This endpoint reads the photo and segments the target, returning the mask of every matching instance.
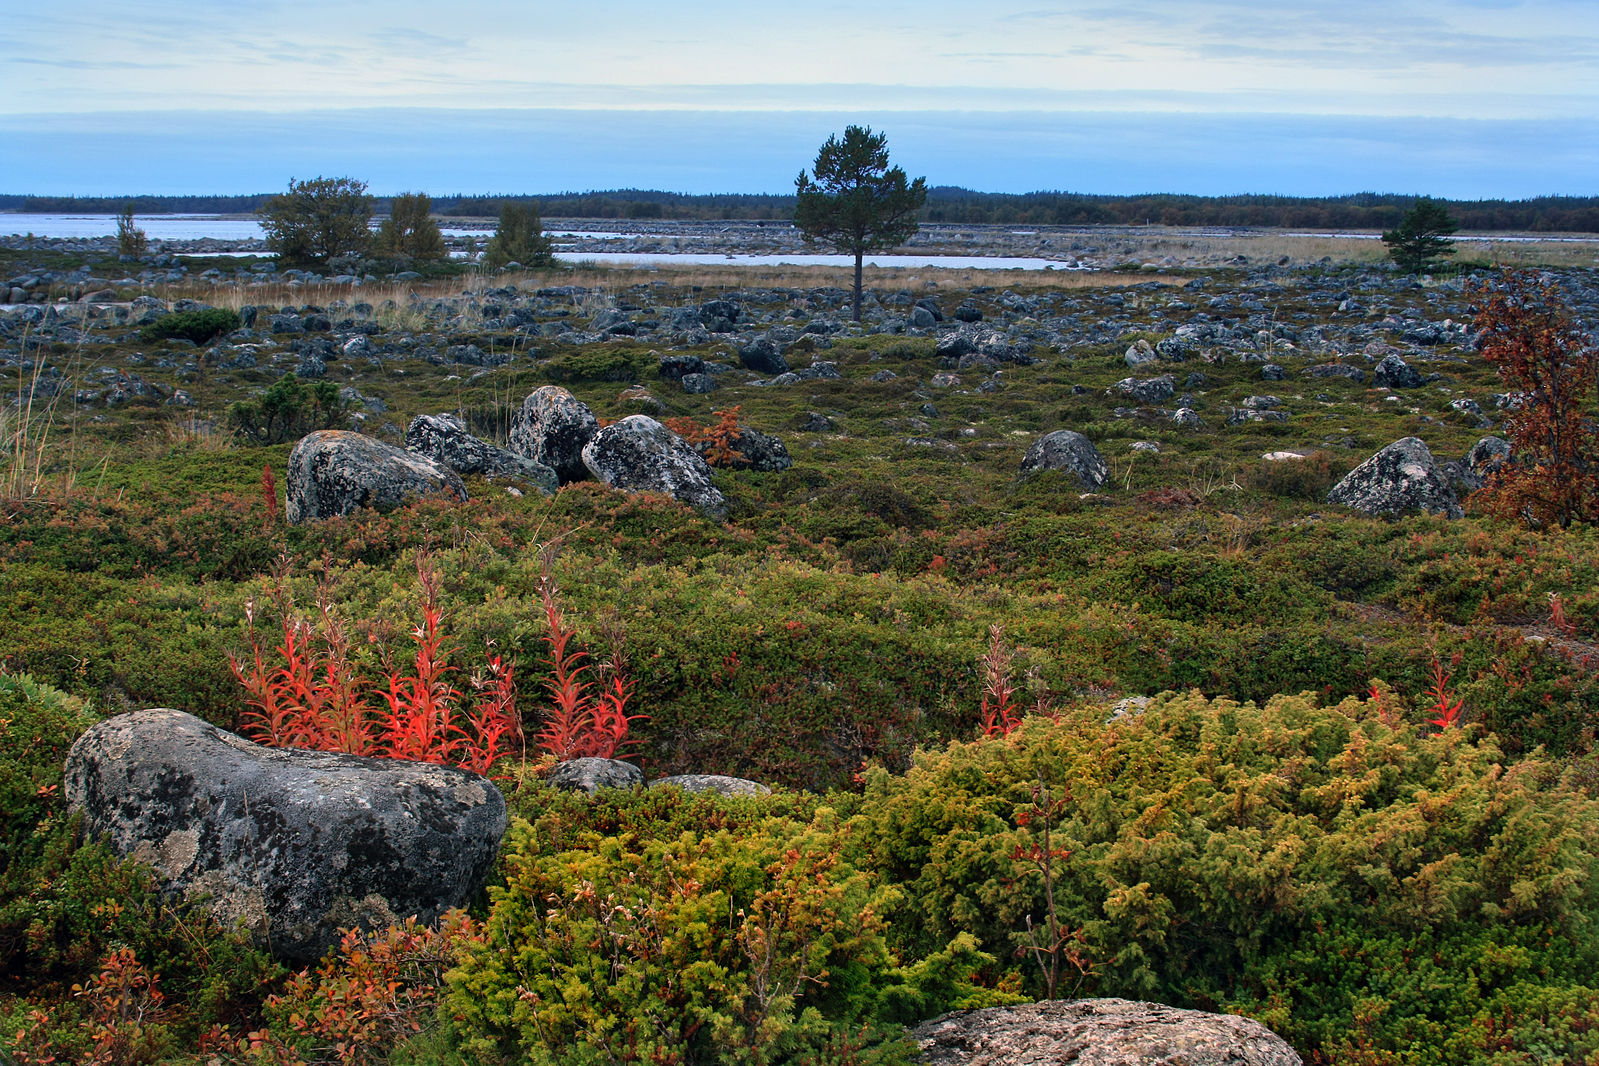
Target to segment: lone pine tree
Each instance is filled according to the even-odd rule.
[[[919,229],[916,216],[928,196],[924,177],[909,183],[903,168],[889,166],[885,134],[873,134],[869,127],[849,125],[841,138],[830,136],[818,153],[810,174],[802,171],[796,181],[797,199],[794,221],[808,243],[824,242],[854,257],[853,320],[861,320],[862,262],[865,253],[902,244]]]
[[[1390,256],[1405,273],[1422,273],[1441,265],[1443,257],[1455,254],[1454,242],[1447,238],[1459,229],[1444,205],[1427,197],[1417,199],[1403,216],[1397,229],[1384,232],[1381,239],[1388,248]]]

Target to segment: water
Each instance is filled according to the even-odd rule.
[[[150,238],[162,240],[195,240],[209,238],[228,240],[262,239],[264,234],[258,222],[251,219],[223,218],[215,215],[193,214],[137,216],[134,224]],[[30,233],[38,237],[61,238],[114,237],[117,231],[117,217],[113,215],[79,214],[19,214],[0,214],[0,234],[24,235]]]
[[[583,252],[557,253],[556,259],[570,264],[640,265],[813,266],[854,267],[854,257],[845,255],[794,253],[757,254]],[[868,255],[863,260],[864,265],[882,268],[931,268],[1009,270],[1087,270],[1074,263],[1034,257],[932,255]]]

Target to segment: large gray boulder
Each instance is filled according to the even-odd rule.
[[[451,413],[417,416],[406,429],[406,442],[408,449],[443,464],[461,476],[478,475],[488,478],[514,478],[534,485],[549,493],[555,493],[559,482],[555,471],[544,464],[498,447],[469,433],[463,421]]]
[[[1373,379],[1377,385],[1395,389],[1408,389],[1420,387],[1424,382],[1422,375],[1408,364],[1396,353],[1390,353],[1379,362],[1373,372]]]
[[[1456,519],[1464,516],[1453,487],[1426,445],[1419,438],[1407,437],[1387,446],[1350,472],[1329,491],[1326,502],[1342,505],[1366,514],[1397,516],[1417,510]]]
[[[787,469],[792,466],[792,459],[783,442],[777,437],[746,427],[741,427],[739,439],[731,446],[740,458],[741,465],[746,464],[749,469],[766,472],[773,472]]]
[[[199,898],[225,923],[241,921],[276,954],[300,962],[317,960],[348,928],[375,929],[415,916],[424,923],[468,902],[486,881],[507,825],[505,801],[492,782],[468,772],[434,764],[263,747],[175,709],[149,709],[118,716],[95,725],[73,744],[66,763],[65,790],[71,808],[83,811],[86,832],[106,838],[117,853],[152,865],[171,894]]]
[[[726,516],[725,499],[712,483],[711,468],[692,446],[655,420],[644,415],[631,415],[600,430],[582,450],[582,460],[593,476],[612,487],[632,492],[647,491],[665,493],[692,507],[718,518]]]
[[[587,479],[588,472],[582,458],[582,450],[599,429],[598,421],[590,409],[561,386],[543,386],[526,397],[509,430],[508,443],[511,450],[553,469],[562,484]]]
[[[1108,467],[1093,443],[1082,434],[1069,430],[1059,430],[1037,440],[1027,450],[1021,464],[1021,471],[1023,475],[1045,470],[1063,470],[1072,474],[1084,489],[1093,490],[1101,486],[1108,476]]]
[[[1201,1012],[1115,998],[1107,999],[1045,1002],[949,1013],[913,1027],[909,1033],[919,1046],[926,1066],[1145,1066],[1151,1064],[1194,1066],[1303,1066],[1300,1056],[1280,1037],[1258,1022],[1232,1015]]]
[[[441,495],[464,501],[468,494],[459,476],[436,461],[352,431],[321,430],[304,437],[291,452],[287,473],[287,517],[290,525],[350,514],[361,508],[392,509],[417,496]]]

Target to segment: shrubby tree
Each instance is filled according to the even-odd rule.
[[[230,421],[239,434],[257,444],[274,444],[297,438],[316,429],[331,428],[346,409],[336,385],[324,380],[302,381],[290,372],[255,398],[238,401],[229,406]]]
[[[1427,197],[1420,197],[1406,212],[1396,229],[1384,232],[1381,239],[1388,248],[1390,257],[1405,273],[1424,273],[1443,265],[1441,258],[1455,254],[1454,242],[1448,239],[1459,228],[1444,205]]]
[[[873,134],[869,127],[847,126],[842,139],[830,136],[818,153],[810,175],[802,171],[796,181],[797,199],[794,221],[808,243],[823,242],[854,257],[853,320],[861,320],[862,262],[865,253],[904,244],[919,228],[915,217],[927,198],[925,177],[909,183],[902,168],[889,166],[885,134]]]
[[[271,197],[259,210],[269,249],[287,265],[300,267],[323,266],[337,256],[364,253],[370,247],[371,237],[369,226],[372,213],[372,199],[366,192],[366,184],[351,178],[318,178],[305,181],[290,180],[288,192]]]
[[[375,241],[376,250],[388,255],[402,255],[417,260],[437,260],[446,258],[448,254],[440,229],[431,216],[431,199],[424,193],[406,193],[393,197],[390,216],[381,223]]]
[[[118,217],[117,228],[117,237],[118,251],[120,255],[139,256],[145,255],[148,249],[148,241],[145,232],[135,226],[133,205],[131,202],[125,205]]]
[[[1594,418],[1599,399],[1599,350],[1572,318],[1563,293],[1553,281],[1520,271],[1507,271],[1498,283],[1479,287],[1476,325],[1484,334],[1482,352],[1516,400],[1504,428],[1511,447],[1510,460],[1489,478],[1479,496],[1491,513],[1567,528],[1574,521],[1599,522],[1599,422]]]
[[[544,234],[537,206],[530,202],[506,202],[501,205],[499,224],[485,251],[485,264],[495,270],[513,262],[525,267],[547,267],[555,264],[551,242]]]

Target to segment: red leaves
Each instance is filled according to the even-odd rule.
[[[1425,691],[1434,704],[1427,710],[1435,716],[1427,719],[1428,723],[1441,729],[1458,728],[1463,710],[1463,700],[1455,700],[1448,686],[1452,673],[1435,655],[1430,666],[1432,685]],[[1458,654],[1452,658],[1451,667],[1458,666],[1460,658]]]
[[[333,608],[331,581],[325,579],[318,590],[315,624],[294,611],[284,565],[276,571],[273,595],[281,615],[282,639],[271,666],[255,629],[256,602],[245,605],[251,654],[248,662],[232,654],[229,666],[245,690],[250,708],[243,716],[243,732],[263,744],[449,764],[483,774],[507,752],[504,740],[521,736],[512,666],[494,655],[471,682],[477,697],[469,709],[461,707],[465,696],[448,679],[458,670],[448,664],[449,651],[442,635],[439,577],[421,552],[417,564],[422,622],[411,633],[416,646],[408,673],[396,669],[385,652],[385,677],[380,686],[361,676],[353,660],[346,627]],[[375,691],[385,707],[381,711],[368,698]]]
[[[688,417],[664,419],[664,425],[692,445],[706,445],[706,450],[702,454],[709,465],[719,467],[734,467],[745,463],[744,457],[735,449],[742,436],[739,421],[741,414],[741,406],[735,406],[730,409],[712,412],[718,420],[713,426],[703,427]]]
[[[1021,723],[1021,716],[1014,706],[1013,699],[1015,691],[1009,677],[1012,655],[1003,642],[1003,628],[996,623],[990,627],[990,645],[982,660],[985,672],[985,680],[981,703],[981,720],[984,737],[1007,736]]]
[[[1478,287],[1476,325],[1484,333],[1483,356],[1496,368],[1504,385],[1520,399],[1508,412],[1505,427],[1512,454],[1477,495],[1492,514],[1567,528],[1572,521],[1599,522],[1599,427],[1589,415],[1599,383],[1599,348],[1592,345],[1572,318],[1560,287],[1526,271],[1506,270],[1498,284]]]
[[[631,721],[648,719],[646,715],[627,715],[626,709],[634,684],[626,677],[618,651],[603,668],[604,680],[591,678],[587,652],[572,645],[575,631],[565,623],[559,604],[559,592],[552,573],[553,555],[547,552],[539,589],[548,627],[544,638],[549,650],[546,660],[550,673],[544,683],[551,704],[543,728],[535,738],[540,748],[561,760],[586,757],[615,758],[638,741],[629,738]]]

